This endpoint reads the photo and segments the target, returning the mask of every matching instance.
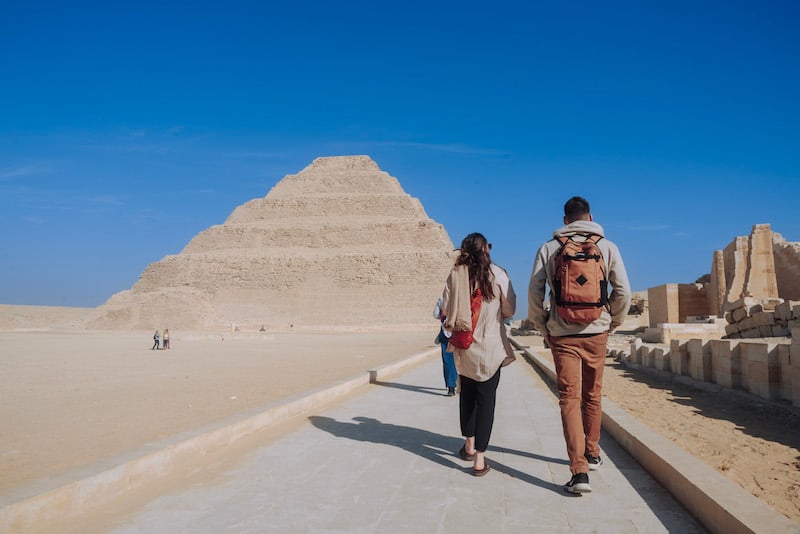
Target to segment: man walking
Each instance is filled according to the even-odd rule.
[[[566,491],[574,493],[591,492],[588,471],[597,469],[602,463],[599,446],[601,419],[601,390],[608,335],[622,324],[630,304],[631,292],[624,264],[617,246],[606,238],[602,227],[593,221],[589,204],[584,198],[575,196],[564,205],[564,226],[554,232],[553,239],[543,244],[537,252],[530,280],[528,317],[543,336],[552,353],[557,375],[557,385],[563,429],[572,477],[564,486]],[[546,284],[551,289],[549,310],[544,304]]]

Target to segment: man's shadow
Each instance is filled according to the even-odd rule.
[[[365,442],[395,446],[450,469],[454,468],[470,473],[472,469],[471,463],[467,466],[456,462],[457,452],[463,444],[463,439],[444,435],[416,428],[382,422],[376,419],[367,417],[353,417],[355,423],[345,422],[322,416],[309,416],[309,420],[314,426],[335,436]],[[566,460],[553,458],[512,449],[490,446],[487,452],[488,462],[493,470],[542,488],[566,495],[562,486],[538,478],[498,462],[489,456],[492,451],[512,454],[558,464],[569,464]]]
[[[423,386],[417,386],[394,382],[387,382],[375,380],[371,383],[378,386],[404,390],[413,392],[433,395],[438,396],[446,396],[447,388],[439,388]]]

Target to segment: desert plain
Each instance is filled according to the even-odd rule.
[[[37,314],[36,307],[2,308],[1,313],[31,314],[28,329],[6,324],[0,334],[0,476],[0,503],[9,504],[19,495],[19,489],[77,477],[85,466],[121,457],[175,436],[213,425],[232,417],[354,377],[376,367],[436,348],[433,341],[437,325],[412,331],[369,331],[193,332],[171,331],[171,350],[152,350],[152,331],[89,331],[71,327],[80,310],[48,308]],[[631,414],[725,475],[792,520],[800,522],[800,416],[795,409],[742,396],[722,396],[628,370],[609,357],[606,369],[604,394]],[[548,358],[549,354],[537,336],[517,339]],[[36,323],[46,318],[55,328]],[[622,335],[611,342],[625,344]]]

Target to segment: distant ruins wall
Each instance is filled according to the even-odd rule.
[[[800,300],[800,243],[787,242],[779,233],[773,233],[773,245],[775,268],[777,283],[778,295],[785,300]]]
[[[720,318],[730,305],[743,298],[765,299],[788,298],[780,294],[776,267],[775,238],[780,236],[772,231],[769,224],[758,224],[753,226],[750,237],[736,237],[721,253],[721,262],[719,251],[715,251],[712,261],[711,282],[709,286],[709,310]],[[788,267],[782,268],[783,286],[793,287],[799,284],[788,280],[792,275],[792,268],[798,266],[797,254],[794,254],[794,261],[790,260],[791,253],[779,253],[788,258],[780,260]]]
[[[648,289],[649,323],[651,328],[656,328],[659,324],[670,323],[685,323],[689,317],[710,315],[707,296],[707,289],[700,284],[667,284]]]
[[[723,317],[727,311],[740,306],[742,299],[750,299],[749,307],[759,302],[775,303],[785,300],[800,300],[800,243],[789,243],[779,234],[772,232],[769,224],[758,224],[753,226],[751,236],[738,236],[722,250],[713,251],[710,280],[703,284],[669,284],[648,289],[650,316],[650,328],[656,328],[660,323],[685,323],[688,317],[705,315]]]
[[[658,324],[679,322],[679,310],[678,291],[677,284],[666,284],[648,289],[648,297],[649,323],[651,328],[655,328]]]

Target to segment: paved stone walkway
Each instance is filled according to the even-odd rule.
[[[590,476],[593,492],[579,497],[563,491],[569,473],[556,398],[542,378],[522,358],[502,371],[495,425],[487,457],[493,470],[481,479],[471,475],[471,465],[454,455],[462,443],[458,423],[458,399],[443,396],[441,363],[435,358],[385,383],[370,386],[361,393],[307,418],[300,427],[248,455],[222,478],[156,499],[117,526],[115,533],[201,532],[364,533],[536,532],[561,533],[704,532],[703,528],[620,447],[604,433],[601,443],[604,465]]]

